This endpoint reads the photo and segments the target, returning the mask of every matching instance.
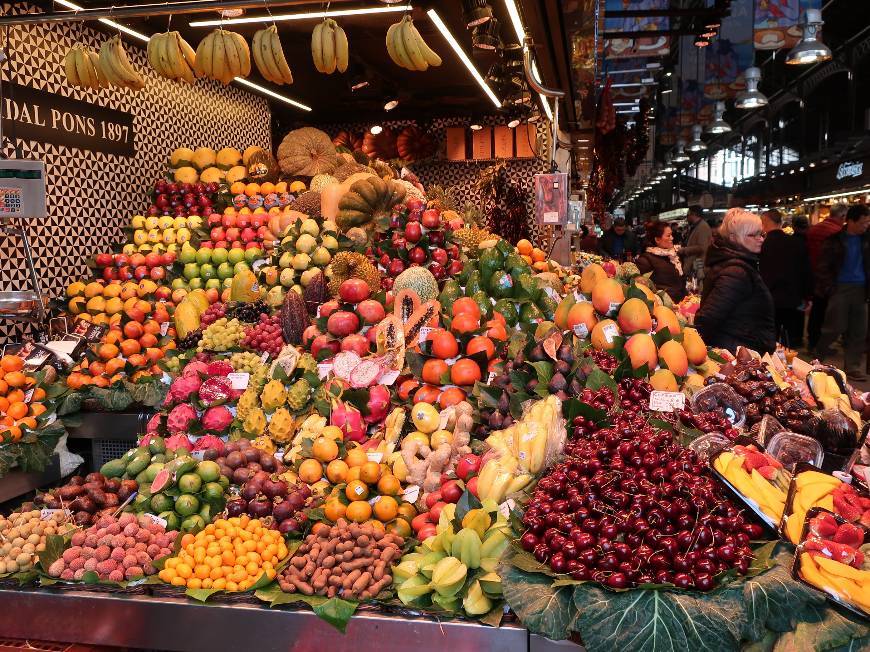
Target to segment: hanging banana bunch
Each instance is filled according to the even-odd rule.
[[[293,83],[293,77],[286,60],[276,26],[274,24],[256,32],[252,40],[251,49],[254,61],[262,77],[268,81],[280,85]]]
[[[135,70],[129,60],[119,36],[115,36],[102,44],[98,59],[98,65],[108,83],[114,86],[130,88],[136,90],[142,90],[146,84],[144,77]]]
[[[442,61],[439,55],[430,49],[415,26],[410,16],[406,15],[401,21],[393,25],[388,29],[386,37],[386,45],[390,57],[398,66],[414,71],[425,71],[431,66],[436,67],[441,65]]]
[[[100,67],[98,55],[84,46],[76,45],[67,52],[64,61],[64,69],[67,82],[72,85],[84,88],[97,89],[110,86]]]
[[[333,19],[325,19],[313,30],[311,48],[315,67],[320,73],[331,74],[337,70],[342,73],[346,71],[348,64],[348,40],[345,32]]]
[[[198,76],[202,76],[219,81],[225,85],[229,84],[235,77],[247,77],[251,71],[251,59],[250,50],[246,41],[240,34],[220,29],[216,29],[205,37],[199,44],[195,54],[195,71]]]
[[[152,35],[148,43],[147,50],[147,57],[151,66],[158,75],[171,80],[182,80],[193,85],[195,78],[195,53],[191,46],[185,41],[177,31]]]

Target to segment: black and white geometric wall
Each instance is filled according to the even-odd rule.
[[[63,73],[63,60],[67,50],[78,42],[98,52],[100,46],[110,35],[79,23],[11,27],[3,36],[3,47],[10,60],[0,66],[2,79],[134,115],[135,156],[127,157],[19,139],[7,131],[0,152],[6,158],[40,159],[46,164],[48,217],[33,222],[29,231],[43,288],[50,296],[60,296],[70,280],[87,276],[86,258],[123,238],[121,229],[133,215],[147,208],[149,188],[164,173],[169,153],[177,147],[271,147],[270,110],[264,98],[232,85],[225,87],[215,81],[199,80],[192,86],[159,78],[150,71],[141,42],[123,36],[130,62],[146,77],[147,85],[141,92],[113,88],[94,91],[68,86]],[[18,242],[0,235],[0,290],[22,289],[29,282]],[[20,328],[0,320],[0,345],[21,335]],[[19,12],[22,5],[2,5],[3,13]]]

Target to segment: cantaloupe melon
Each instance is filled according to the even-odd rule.
[[[241,164],[242,160],[242,154],[238,149],[232,148],[223,148],[217,152],[215,159],[216,165],[228,168]]]
[[[219,183],[224,180],[225,176],[224,171],[216,167],[208,167],[201,172],[200,179],[203,183]]]
[[[185,147],[180,147],[173,151],[170,157],[170,163],[173,168],[181,167],[189,164],[193,161],[194,155],[194,151]]]
[[[193,154],[191,161],[198,169],[202,170],[214,165],[216,160],[216,155],[215,151],[209,148],[203,148],[198,148]]]
[[[197,182],[199,178],[199,175],[194,167],[187,166],[177,168],[174,174],[174,180],[178,183],[182,183],[193,184]]]
[[[232,184],[238,181],[241,181],[247,178],[247,168],[241,165],[237,165],[229,169],[226,174],[226,181],[228,184]]]

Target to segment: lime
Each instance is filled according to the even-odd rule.
[[[202,488],[201,496],[203,500],[212,503],[222,501],[224,497],[224,487],[218,482],[207,482]]]
[[[221,475],[218,480],[218,483],[224,488],[222,489],[226,489],[230,486],[230,481],[228,477]]]
[[[204,528],[206,524],[202,517],[198,515],[192,515],[184,519],[181,523],[180,530],[185,533],[188,532],[195,533]]]
[[[177,484],[180,490],[184,494],[195,494],[199,492],[202,486],[202,481],[199,475],[195,473],[186,473],[180,477]]]
[[[166,449],[165,440],[161,437],[154,437],[149,443],[148,448],[152,454],[158,454],[165,453]]]
[[[195,472],[203,482],[207,483],[216,482],[220,477],[220,465],[213,461],[205,460],[198,464]]]
[[[175,511],[182,516],[190,516],[196,513],[199,509],[200,503],[196,496],[188,494],[183,494],[177,498],[175,502]]]
[[[158,493],[151,497],[150,504],[150,512],[158,514],[162,512],[173,510],[173,501],[171,497],[161,493]]]
[[[165,520],[167,524],[165,529],[168,531],[173,530],[178,530],[180,525],[180,519],[178,515],[173,511],[165,511],[160,513],[159,512],[159,517]]]

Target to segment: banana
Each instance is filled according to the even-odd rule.
[[[64,60],[64,67],[65,73],[68,83],[74,86],[80,86],[81,82],[78,76],[75,63],[75,47],[68,50]]]
[[[177,31],[176,33],[176,39],[183,56],[186,64],[193,74],[196,70],[195,64],[196,58],[195,52],[193,49]]]
[[[413,24],[407,16],[402,20],[401,35],[407,55],[417,71],[426,71],[429,66],[421,51],[418,43],[413,31]]]
[[[134,68],[130,62],[123,47],[120,37],[115,36],[114,43],[112,49],[113,57],[118,67],[123,72],[125,81],[127,81],[128,85],[135,90],[141,90],[145,85],[145,81]]]
[[[327,19],[321,32],[321,44],[324,68],[323,72],[327,74],[332,74],[336,68],[335,43],[335,37],[334,28],[335,22],[331,19]]]
[[[272,49],[272,57],[280,75],[277,83],[293,84],[293,78],[292,73],[287,62],[276,26],[272,25],[269,29],[269,37]]]
[[[271,32],[267,28],[264,32],[260,42],[261,57],[265,66],[268,70],[271,77],[277,84],[282,80],[281,72],[275,57],[275,53],[272,44]]]
[[[225,85],[229,83],[229,74],[227,69],[226,54],[223,40],[221,32],[224,30],[215,30],[216,33],[213,42],[213,79],[220,81]]]
[[[212,64],[212,43],[214,32],[208,34],[205,38],[201,40],[196,51],[195,60],[195,71],[198,77],[211,77],[213,69]]]
[[[396,28],[393,32],[393,46],[398,59],[401,66],[409,70],[417,70],[410,58],[406,50],[403,36],[402,36],[404,21],[402,21],[396,25]]]
[[[242,66],[238,51],[233,38],[229,31],[222,31],[220,35],[223,43],[228,74],[234,77],[238,76],[241,72]]]
[[[312,34],[311,49],[313,61],[316,69],[320,72],[325,72],[325,67],[323,62],[322,41],[321,34],[327,21],[324,20],[315,27]]]
[[[106,44],[103,44],[98,55],[98,64],[100,69],[110,86],[124,86],[123,82],[118,78],[110,64],[108,50]]]
[[[429,65],[435,67],[442,65],[442,58],[430,48],[411,20],[410,29],[424,58]]]
[[[241,65],[240,76],[245,77],[249,76],[251,72],[251,65],[250,50],[247,42],[241,34],[234,32],[230,32],[236,47],[239,57]]]
[[[334,27],[335,39],[336,63],[337,70],[342,73],[346,72],[348,65],[349,54],[348,45],[348,40],[345,31],[336,23]]]
[[[172,37],[170,33],[164,33],[155,48],[155,53],[160,63],[161,68],[164,72],[164,77],[174,80],[181,76],[181,69],[173,51],[174,45]]]
[[[262,58],[261,47],[261,41],[267,30],[259,30],[254,33],[251,45],[251,51],[256,67],[263,78],[267,81],[278,83],[271,75]]]
[[[113,85],[120,87],[129,87],[130,85],[123,70],[121,68],[114,51],[114,37],[103,43],[101,48],[99,57],[100,63],[105,75]]]
[[[401,23],[395,23],[388,28],[386,36],[386,47],[391,60],[398,65],[404,67],[399,59],[395,49],[393,39],[394,33],[400,24]]]
[[[96,74],[91,68],[90,60],[85,53],[84,48],[81,47],[76,49],[75,58],[76,70],[83,87],[91,89],[96,87]]]
[[[177,63],[176,64],[181,73],[180,78],[192,85],[195,81],[195,75],[182,46],[183,40],[178,32],[173,32],[172,42],[173,55]]]
[[[154,34],[149,39],[146,49],[146,56],[149,64],[156,73],[162,76],[166,76],[160,65],[156,52],[162,38],[163,34]]]
[[[109,87],[110,84],[103,73],[99,63],[98,55],[89,49],[88,48],[87,54],[93,66],[99,83],[99,87],[104,88]]]

